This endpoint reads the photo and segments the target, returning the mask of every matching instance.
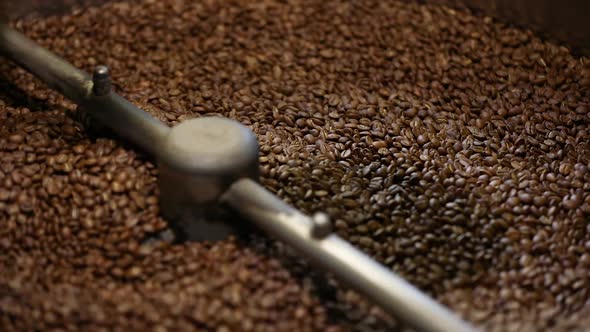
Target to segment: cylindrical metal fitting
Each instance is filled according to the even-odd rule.
[[[241,178],[257,179],[259,174],[258,165],[258,144],[254,133],[248,128],[233,120],[217,117],[205,117],[188,120],[171,129],[160,146],[158,155],[160,172],[159,181],[161,209],[164,216],[173,222],[176,234],[182,239],[199,240],[219,240],[235,232],[235,225],[220,221],[223,218],[218,218],[218,199],[235,181]]]
[[[94,71],[92,76],[93,84],[93,94],[96,96],[104,96],[110,93],[112,87],[112,83],[110,77],[109,68],[106,66],[97,66]]]

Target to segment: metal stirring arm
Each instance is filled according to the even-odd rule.
[[[59,92],[79,105],[94,118],[115,131],[119,135],[140,146],[139,147],[153,155],[157,155],[158,144],[168,132],[170,128],[109,89],[103,85],[109,85],[108,72],[104,73],[105,67],[99,67],[94,75],[94,79],[84,72],[74,67],[66,61],[32,41],[19,32],[11,28],[7,24],[0,22],[0,54],[6,56],[38,77],[51,88]]]
[[[331,232],[329,218],[320,214],[311,218],[290,207],[258,184],[258,146],[255,135],[246,127],[229,119],[208,117],[189,120],[170,128],[110,90],[108,71],[105,67],[99,67],[92,78],[7,26],[0,23],[0,52],[29,70],[49,85],[77,103],[93,118],[151,154],[158,160],[160,171],[159,181],[163,214],[180,230],[190,229],[197,223],[202,223],[196,228],[201,231],[210,229],[222,235],[227,228],[221,230],[202,218],[203,212],[220,203],[233,209],[267,232],[292,246],[319,267],[331,273],[365,295],[388,312],[419,331],[440,332],[465,332],[476,330],[454,314],[378,263]]]
[[[339,237],[329,231],[327,219],[320,215],[309,217],[289,206],[251,179],[241,179],[234,183],[222,197],[222,201],[250,219],[256,225],[294,248],[319,267],[332,273],[349,286],[356,289],[391,314],[420,331],[474,331],[471,327],[457,318],[454,314],[425,295],[416,288]]]

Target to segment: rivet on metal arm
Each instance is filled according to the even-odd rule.
[[[92,79],[93,83],[93,94],[96,96],[104,96],[109,94],[112,88],[112,81],[111,83],[109,68],[101,65],[96,67],[93,73]]]
[[[332,227],[331,222],[328,215],[324,213],[318,212],[313,215],[312,220],[313,224],[311,230],[311,236],[315,239],[322,239],[329,235],[332,231]]]

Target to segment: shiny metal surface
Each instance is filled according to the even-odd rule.
[[[222,201],[249,219],[260,228],[293,247],[317,266],[331,273],[351,287],[355,288],[389,313],[403,320],[410,326],[420,331],[437,332],[459,332],[476,331],[473,327],[464,322],[454,314],[421,292],[416,288],[334,234],[318,238],[312,235],[314,221],[286,204],[254,181],[249,179],[243,179],[236,182],[223,197]]]
[[[137,145],[143,150],[154,156],[158,155],[159,144],[170,130],[166,125],[151,116],[146,112],[140,109],[116,93],[112,92],[104,96],[91,96],[80,101],[76,101],[83,111],[88,113],[92,119],[113,130],[117,135],[130,141]]]
[[[0,53],[14,61],[43,80],[50,88],[54,89],[75,101],[80,101],[89,96],[92,90],[92,81],[90,76],[74,67],[67,62],[43,48],[39,46],[19,32],[0,22]]]
[[[217,117],[202,117],[184,121],[171,129],[161,144],[160,160],[173,165],[181,171],[200,174],[213,177],[235,175],[256,177],[258,169],[258,143],[255,135],[249,128],[236,121],[227,118]]]

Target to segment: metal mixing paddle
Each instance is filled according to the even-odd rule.
[[[170,128],[112,91],[108,68],[100,65],[91,77],[6,25],[0,22],[0,52],[33,73],[48,85],[73,101],[94,120],[137,145],[157,160],[160,173],[159,179],[161,210],[176,231],[191,240],[211,240],[223,238],[234,232],[236,226],[224,220],[210,222],[204,216],[208,210],[223,207],[232,209],[265,231],[288,244],[317,266],[331,273],[351,287],[359,291],[388,312],[419,331],[438,332],[461,332],[474,331],[473,327],[460,319],[453,313],[333,233],[329,219],[324,213],[309,217],[286,204],[259,184],[258,143],[254,133],[244,125],[230,119],[218,117],[205,117],[189,120]]]

